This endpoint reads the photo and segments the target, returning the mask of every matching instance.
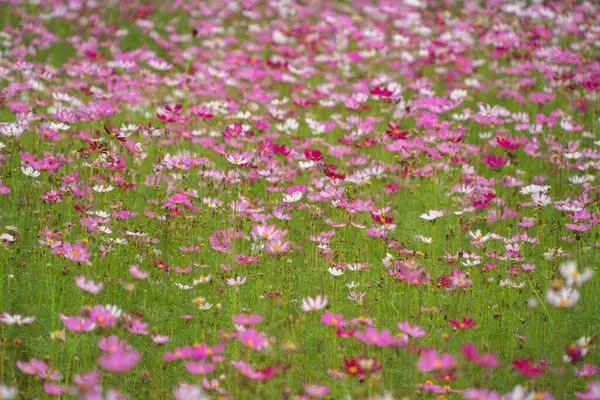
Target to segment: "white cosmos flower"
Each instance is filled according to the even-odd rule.
[[[114,188],[113,186],[109,185],[95,185],[94,187],[93,185],[93,190],[100,193],[103,193],[112,191]]]
[[[112,233],[113,231],[110,227],[102,225],[99,225],[98,227],[101,232],[108,234]]]
[[[203,276],[204,275],[200,276],[200,279],[196,280],[195,278],[193,281],[193,285],[195,286],[198,284],[202,283],[206,283],[210,281],[211,279],[211,275]]]
[[[61,122],[55,123],[57,122],[51,122],[49,125],[52,130],[68,130],[70,127],[70,125]]]
[[[426,214],[422,214],[421,213],[420,218],[431,221],[436,219],[444,215],[445,214],[441,211],[435,210],[428,210],[430,211]]]
[[[563,287],[557,291],[552,289],[548,289],[546,294],[546,298],[550,304],[558,308],[570,308],[574,306],[578,301],[580,297],[580,294],[578,290],[570,287]]]
[[[488,241],[491,236],[489,233],[485,235],[483,235],[480,229],[477,229],[475,232],[469,231],[469,235],[474,239],[482,243]]]
[[[344,274],[343,270],[337,268],[331,267],[328,270],[329,273],[334,276],[338,277]]]
[[[382,258],[382,263],[387,267],[391,266],[394,260],[393,255],[389,254],[391,253],[386,253],[386,257],[383,259]]]
[[[423,236],[424,235],[415,235],[415,239],[416,238],[420,240],[425,243],[430,244],[432,243],[432,238]]]
[[[532,184],[521,188],[519,192],[526,195],[538,193],[542,192],[543,193],[547,192],[551,187],[552,186],[542,186],[534,184]]]
[[[203,303],[198,306],[198,309],[203,310],[208,310],[212,308],[213,306],[213,304],[209,303]]]
[[[0,384],[0,398],[4,400],[10,400],[16,397],[17,393],[17,389],[15,386],[11,386],[3,384]]]
[[[177,283],[176,281],[175,286],[183,290],[188,290],[192,289],[192,286],[188,285],[184,285],[178,282]]]
[[[296,202],[302,199],[303,194],[299,191],[298,191],[291,194],[285,194],[283,197],[283,202],[287,203],[291,203]]]
[[[6,313],[4,313],[0,318],[0,322],[1,322],[8,325],[17,325],[19,326],[33,323],[35,321],[35,317],[22,317],[21,315],[17,314],[13,315]]]
[[[499,282],[499,286],[504,287],[504,286],[508,286],[514,288],[521,288],[524,286],[524,282],[518,283],[518,284],[514,282],[509,279],[504,279]]]
[[[310,160],[306,161],[300,161],[299,163],[299,167],[302,169],[307,169],[312,167],[315,165],[314,161]]]
[[[451,92],[450,97],[453,101],[454,100],[464,99],[467,95],[468,94],[466,90],[462,89],[455,89]]]
[[[7,233],[3,233],[1,234],[0,235],[0,241],[7,243],[11,243],[15,242],[16,237],[12,235]]]
[[[322,309],[326,307],[328,303],[328,297],[326,296],[317,295],[314,299],[312,297],[308,296],[302,299],[302,310],[306,312],[317,311]]]
[[[536,204],[534,205],[545,206],[551,204],[551,200],[550,196],[540,192],[539,192],[532,194],[532,201]]]
[[[579,272],[575,261],[566,261],[560,265],[559,270],[561,274],[565,280],[567,285],[571,286],[574,284],[581,285],[592,278],[594,274],[593,270],[590,268],[586,268],[583,272]]]
[[[36,178],[40,176],[40,172],[32,167],[31,166],[27,166],[25,167],[21,167],[22,172],[27,176],[31,177]]]

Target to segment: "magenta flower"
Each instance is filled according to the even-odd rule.
[[[280,366],[270,366],[266,368],[262,369],[255,370],[251,365],[245,362],[240,360],[241,361],[231,361],[230,363],[243,375],[253,380],[258,380],[260,381],[269,379],[282,370]]]
[[[147,329],[149,325],[148,323],[145,323],[141,321],[126,314],[124,314],[124,318],[126,322],[126,326],[127,330],[131,333],[134,333],[142,335],[148,335],[148,331]]]
[[[265,336],[259,333],[254,329],[249,329],[239,333],[238,337],[241,342],[248,347],[259,350],[265,348],[269,346],[268,342]]]
[[[455,320],[450,320],[449,323],[456,329],[461,329],[459,330],[466,329],[470,329],[475,327],[476,325],[475,321],[473,319],[469,319],[465,317],[463,317],[460,322]]]
[[[470,343],[465,345],[461,346],[461,352],[466,356],[468,360],[475,364],[483,367],[496,368],[500,367],[502,364],[497,358],[495,353],[479,354],[477,351],[475,344]]]
[[[501,156],[496,156],[491,154],[487,154],[484,159],[483,162],[492,168],[496,169],[500,169],[501,168],[508,163],[508,159],[506,159]]]
[[[337,314],[335,315],[331,312],[327,312],[321,316],[321,322],[326,325],[334,326],[338,327],[345,326],[349,325],[351,323],[348,321],[344,321],[343,316],[342,314]]]
[[[264,319],[263,317],[257,314],[246,315],[244,314],[240,314],[232,317],[233,322],[240,325],[244,325],[249,326],[261,323]]]
[[[101,367],[110,371],[119,373],[128,371],[134,368],[138,364],[142,357],[142,355],[140,352],[133,350],[120,352],[106,353],[97,360]]]
[[[58,247],[53,250],[54,253],[62,254],[68,259],[75,262],[79,262],[84,263],[88,262],[91,255],[86,248],[80,241],[73,245],[67,242],[65,242],[62,247]]]
[[[100,305],[95,305],[90,311],[90,317],[94,323],[95,323],[99,326],[115,326],[117,322],[118,315],[113,314],[111,309]]]

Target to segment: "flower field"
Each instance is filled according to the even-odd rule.
[[[411,399],[535,400],[548,399],[599,399],[600,263],[600,5],[593,1],[325,0],[178,0],[165,2],[130,0],[0,0],[0,399]]]

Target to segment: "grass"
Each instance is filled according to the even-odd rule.
[[[296,82],[306,93],[281,80],[280,70],[266,66],[267,58],[285,50],[259,37],[240,13],[224,12],[213,21],[240,41],[221,50],[206,43],[229,34],[206,35],[165,49],[115,5],[94,11],[83,8],[79,16],[98,15],[97,23],[84,26],[58,18],[47,22],[40,17],[52,9],[44,1],[38,6],[13,5],[2,25],[23,33],[23,41],[41,48],[22,24],[26,16],[58,37],[56,42],[26,58],[40,67],[47,64],[59,69],[41,91],[27,90],[16,96],[6,95],[0,115],[4,124],[17,120],[9,104],[24,100],[36,113],[56,122],[47,106],[34,103],[41,98],[64,109],[73,106],[53,99],[52,92],[68,93],[85,104],[98,101],[85,86],[118,96],[129,89],[136,101],[114,100],[119,109],[110,115],[76,121],[56,140],[41,137],[45,120],[31,121],[20,138],[2,137],[0,179],[11,191],[0,196],[0,226],[16,239],[0,248],[0,311],[37,318],[31,325],[0,325],[0,382],[18,387],[20,399],[50,397],[40,378],[19,371],[16,360],[41,359],[65,377],[55,384],[80,390],[73,377],[101,368],[103,389],[113,387],[135,399],[169,398],[180,381],[202,386],[202,378],[219,378],[221,391],[204,389],[212,395],[233,398],[280,398],[305,393],[304,384],[327,385],[329,398],[374,398],[388,392],[397,397],[430,398],[433,392],[416,386],[430,380],[451,399],[462,395],[445,389],[485,388],[506,394],[519,384],[531,391],[549,391],[559,400],[584,391],[593,377],[578,377],[563,359],[564,348],[583,336],[593,336],[600,326],[599,283],[596,277],[580,287],[581,299],[572,309],[554,308],[546,299],[547,289],[562,279],[558,266],[569,258],[598,272],[598,227],[594,222],[586,232],[574,232],[565,225],[573,213],[560,211],[553,206],[525,206],[531,197],[518,191],[544,175],[553,201],[581,197],[583,185],[570,183],[568,177],[596,172],[579,172],[565,155],[569,141],[579,140],[579,149],[595,148],[597,103],[594,96],[586,113],[573,108],[574,101],[590,95],[583,88],[554,90],[557,99],[540,104],[498,98],[499,90],[516,87],[525,98],[549,85],[552,79],[539,71],[525,69],[519,76],[503,73],[516,59],[506,54],[494,61],[492,49],[479,36],[477,45],[460,53],[470,60],[485,59],[485,66],[446,80],[434,68],[455,66],[441,55],[430,66],[422,60],[404,65],[429,80],[436,95],[441,97],[474,76],[487,86],[482,90],[467,86],[468,96],[458,108],[439,114],[439,122],[450,122],[449,131],[465,130],[460,141],[451,142],[439,126],[426,128],[423,108],[394,118],[396,104],[369,97],[366,110],[351,110],[341,100],[330,109],[319,103],[307,108],[294,104],[294,95],[306,98],[323,83],[333,83],[324,98],[357,92],[350,86],[361,80],[314,61],[315,73]],[[281,108],[300,121],[297,131],[271,139],[293,151],[292,156],[274,155],[280,175],[269,180],[258,174],[269,162],[256,156],[257,170],[235,166],[209,145],[194,142],[180,132],[197,130],[204,139],[214,132],[214,145],[224,145],[224,153],[256,150],[280,122],[270,117],[268,102],[246,100],[253,87],[291,100]],[[336,335],[336,328],[320,322],[325,311],[343,314],[345,319],[369,318],[378,330],[389,329],[395,336],[399,320],[427,329],[427,336],[409,339],[410,347],[376,346]],[[471,118],[461,122],[450,118],[468,107],[478,113],[477,102],[528,114],[533,124],[536,114],[549,115],[561,108],[584,130],[568,133],[557,123],[536,136],[505,118],[502,124],[485,125]],[[66,331],[66,341],[53,340],[50,333],[65,329],[59,315],[78,316],[85,308],[111,303],[148,326],[146,335],[129,332],[124,321],[89,332]],[[288,232],[291,249],[275,256],[252,246],[251,231],[259,222],[229,205],[246,197],[261,216],[282,209],[291,219],[269,218],[268,223]],[[272,126],[248,140],[226,141],[221,134],[234,121],[237,110],[205,120],[192,115],[189,107],[222,99]],[[384,62],[397,60],[402,49],[391,46],[392,29],[385,30],[389,52],[349,67],[350,71],[370,81],[384,72],[407,88],[402,95],[406,101],[426,98],[401,71],[395,71]],[[102,67],[121,53],[143,48],[174,64],[172,71],[158,72],[147,65],[149,55],[132,55],[140,69],[99,76],[72,73],[73,68],[85,61]],[[215,345],[225,341],[224,361],[212,360],[217,369],[205,376],[189,374],[184,361],[164,361],[164,353],[195,344]],[[380,238],[366,234],[376,223],[370,213],[309,197],[324,187],[343,187],[346,205],[358,199],[371,200],[374,208],[387,207],[396,227]],[[305,148],[318,149],[347,176],[370,165],[385,165],[385,173],[362,184],[331,181],[318,166],[303,170],[297,167]],[[99,366],[99,339],[115,334],[144,356],[137,366],[122,374]],[[380,140],[374,146],[362,147],[342,126],[317,137],[304,117],[330,122],[335,117],[377,118],[364,136]],[[235,338],[233,315],[256,313],[265,319],[256,328],[268,337],[269,350],[253,350]],[[167,24],[185,36],[200,18],[165,5],[147,17],[164,39]],[[473,246],[469,233],[478,230],[508,238],[525,232],[540,243],[519,242],[521,259],[495,260],[491,253],[508,254],[506,243],[492,238],[481,247]],[[44,228],[62,232],[58,241],[83,244],[91,253],[89,262],[73,262],[40,242]],[[416,262],[432,277],[418,286],[397,281],[382,263],[388,252],[400,263]],[[427,348],[457,356],[457,362],[449,370],[457,380],[446,380],[415,366]],[[343,370],[344,361],[361,356],[377,359],[384,369],[359,379],[346,372],[343,381],[332,380],[327,370]],[[164,129],[161,137],[149,137],[138,127],[128,138],[144,148],[144,159],[104,132],[132,123]],[[460,345],[474,342],[481,353],[495,352],[503,365],[496,369],[477,367],[460,354]],[[474,196],[451,193],[453,185],[465,183],[496,196],[487,209],[468,210]],[[65,163],[56,170],[43,170],[37,179],[24,175],[25,151],[40,159],[53,157]],[[245,377],[228,362],[243,359],[258,369],[280,364],[282,370],[263,382]],[[489,143],[504,134],[530,142],[539,138],[541,157],[532,157],[524,147],[509,151]],[[156,118],[156,107],[180,102],[190,122],[166,123]],[[109,168],[96,150],[85,158],[78,150],[91,147],[86,137],[97,136],[109,155],[123,161],[123,168]],[[87,60],[66,39],[75,35],[98,39],[97,60]],[[406,152],[388,150],[392,142],[385,134],[389,121],[410,132]],[[206,164],[185,170],[164,168],[164,156],[207,157]],[[216,250],[209,240],[214,232],[232,228],[243,235],[231,241],[229,254]],[[527,377],[512,368],[512,360],[529,359],[536,365],[545,357],[549,363],[538,377]],[[467,273],[472,285],[451,291],[435,283],[456,269]],[[290,19],[263,16],[271,7],[257,6],[263,17],[253,23],[265,32],[281,23],[290,29],[299,24]],[[456,147],[459,155],[470,159],[470,175],[446,153],[437,158],[426,154],[426,148]],[[303,297],[327,294],[329,303],[325,310],[307,313],[300,308]],[[295,184],[308,187],[301,202],[282,207],[282,191]],[[7,54],[1,62],[12,69],[0,82],[0,89],[26,79]],[[365,263],[370,267],[335,277],[327,271],[335,263]],[[84,292],[74,282],[81,275],[105,285],[97,295]],[[347,2],[356,15],[356,26],[372,27],[375,17]],[[164,202],[176,193],[187,193],[196,210]],[[332,230],[327,256],[309,236]],[[520,40],[527,41],[527,32],[508,13],[496,14],[514,28]],[[487,154],[501,155],[511,162],[497,170],[482,162]],[[267,74],[253,83],[237,74],[255,65]],[[316,42],[316,54],[329,55],[326,44],[336,37],[324,31]],[[137,213],[130,219],[93,217],[90,211]],[[457,7],[448,9],[453,16],[475,22],[483,10],[471,14]],[[473,329],[454,329],[449,321],[469,317],[477,323]],[[597,190],[592,179],[587,212],[598,213]],[[77,187],[86,193],[79,197],[61,178],[77,172]],[[519,215],[491,222],[490,212],[503,212],[504,204]],[[133,263],[151,274],[147,280],[135,280],[128,270]],[[210,171],[239,174],[239,183],[211,178]],[[225,56],[250,54],[257,59],[233,65]],[[444,210],[444,216],[431,222],[419,217],[430,210]],[[61,191],[60,202],[44,202],[43,195],[51,189]],[[92,190],[93,185],[111,182],[115,189],[104,194]],[[225,72],[237,81],[227,82],[208,71],[208,66]],[[212,279],[187,290],[179,287],[209,274]],[[591,343],[584,363],[598,364],[598,356]],[[559,38],[564,49],[581,38],[565,34]],[[169,336],[167,344],[157,345],[148,336],[157,333]],[[239,254],[259,256],[259,263],[238,263]],[[482,257],[479,265],[465,266],[466,253]],[[441,35],[442,30],[426,10],[421,16]],[[315,10],[303,21],[315,27],[321,19]],[[226,281],[239,276],[248,278],[237,290]],[[181,58],[184,47],[198,52],[190,62]],[[524,182],[514,187],[501,184],[508,175]],[[550,248],[563,248],[563,257],[544,257]],[[535,78],[535,88],[517,85],[523,77]],[[532,228],[516,225],[524,216],[536,220]],[[346,53],[365,45],[352,36]],[[212,308],[201,311],[193,300],[201,297]],[[130,31],[118,40],[109,25]],[[508,272],[525,264],[535,264],[534,271]],[[312,55],[307,45],[295,45],[302,57]],[[221,205],[211,209],[201,199],[220,199]],[[499,285],[506,278],[524,285],[520,288]],[[404,50],[415,56],[419,42],[414,40]],[[349,300],[350,291],[365,294],[362,302]],[[162,261],[174,269],[168,273],[152,265]],[[263,50],[248,51],[247,43],[266,44]],[[387,184],[398,184],[398,192],[386,193]],[[207,89],[213,96],[195,95],[197,88]],[[192,267],[190,273],[176,273],[175,267]],[[594,50],[586,47],[580,53],[589,59]],[[481,271],[483,264],[498,264],[496,269]],[[97,224],[110,227],[110,234],[98,230]],[[145,232],[144,238],[126,234],[133,231]],[[197,252],[180,250],[197,244]],[[583,63],[583,70],[592,69],[590,61]],[[426,244],[415,235],[431,238]],[[526,307],[535,298],[538,307]],[[331,222],[348,224],[333,228]]]

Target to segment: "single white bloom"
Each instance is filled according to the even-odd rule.
[[[593,270],[590,268],[586,268],[583,272],[579,272],[575,261],[566,261],[560,265],[559,269],[560,273],[566,281],[566,285],[571,286],[575,284],[579,286],[592,278],[594,274]]]
[[[431,221],[436,219],[444,215],[442,211],[434,210],[428,210],[430,211],[426,214],[421,214],[420,218]]]
[[[27,166],[25,167],[21,167],[22,172],[27,176],[31,177],[36,178],[40,176],[40,172],[32,167],[31,166]]]
[[[558,308],[570,308],[574,306],[578,301],[580,297],[580,294],[578,290],[570,287],[562,287],[560,290],[556,291],[552,289],[548,289],[546,294],[546,298],[550,304]]]
[[[328,297],[326,296],[317,295],[314,299],[309,296],[302,299],[302,310],[306,312],[317,311],[322,309],[326,307],[328,303]]]
[[[93,185],[93,190],[100,193],[103,193],[112,191],[114,188],[113,186],[109,185],[95,185],[94,187]]]

